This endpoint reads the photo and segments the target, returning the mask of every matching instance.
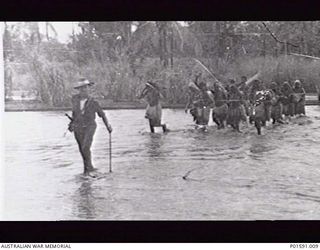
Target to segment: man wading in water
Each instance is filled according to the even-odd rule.
[[[72,120],[69,125],[69,129],[71,132],[74,131],[75,138],[78,144],[80,153],[83,159],[84,165],[84,174],[92,176],[91,173],[97,169],[93,168],[91,157],[91,153],[90,149],[92,144],[94,134],[97,126],[95,120],[95,113],[97,113],[99,117],[101,117],[110,134],[112,132],[112,128],[108,121],[106,116],[104,112],[97,101],[92,98],[89,93],[90,92],[90,88],[94,83],[82,77],[73,88],[76,89],[80,92],[77,94],[72,96]]]
[[[148,104],[146,111],[145,118],[149,120],[149,124],[151,133],[154,133],[154,127],[162,127],[164,133],[168,131],[165,124],[161,124],[162,110],[161,104],[160,101],[161,95],[159,87],[156,83],[155,83],[150,82],[150,81],[146,83],[146,86],[141,93],[139,97],[139,99],[145,98]]]

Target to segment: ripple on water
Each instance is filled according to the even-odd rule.
[[[252,145],[249,150],[250,150],[251,153],[258,154],[266,153],[272,151],[276,149],[276,147],[275,146],[271,146],[260,144],[254,144],[256,145]]]

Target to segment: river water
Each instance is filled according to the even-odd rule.
[[[3,220],[169,220],[279,220],[320,219],[320,146],[320,106],[307,107],[307,117],[295,118],[288,124],[275,126],[271,124],[264,128],[261,136],[256,135],[254,127],[243,124],[241,134],[228,129],[218,131],[212,123],[207,133],[193,129],[191,116],[186,114],[181,110],[163,110],[164,117],[171,131],[167,134],[158,133],[154,134],[149,133],[143,110],[108,110],[107,114],[114,129],[112,136],[112,162],[113,172],[102,179],[90,180],[81,177],[83,166],[73,134],[68,133],[64,136],[68,121],[63,112],[8,112],[4,114],[5,148],[4,185]],[[109,160],[108,133],[101,120],[97,117],[98,127],[92,148],[94,165],[102,172],[108,172]]]

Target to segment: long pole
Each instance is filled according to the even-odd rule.
[[[286,39],[284,42],[285,58],[285,62],[286,76],[288,82],[290,79],[288,67],[288,48],[287,44],[288,46]]]
[[[216,76],[202,63],[199,59],[193,58],[192,59],[202,66],[216,81],[220,82]]]
[[[112,144],[111,133],[109,133],[109,171],[111,174],[112,170]]]
[[[257,77],[260,77],[261,73],[259,70],[255,75],[248,79],[245,84],[247,85],[251,83],[253,81],[259,78]]]
[[[193,58],[191,58],[195,61],[205,69],[217,82],[220,88],[221,88],[225,91],[226,91],[223,85],[219,79],[212,73],[213,72],[209,70],[199,59]]]
[[[291,55],[303,57],[316,60],[320,60],[320,58],[318,57],[311,56],[302,54],[292,53],[288,53],[288,55]]]

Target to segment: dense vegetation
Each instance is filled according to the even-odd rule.
[[[147,79],[158,82],[165,90],[168,104],[185,103],[186,86],[200,70],[208,83],[215,81],[195,59],[199,60],[214,73],[221,82],[226,83],[230,77],[238,81],[242,75],[250,76],[260,70],[262,80],[266,82],[275,81],[280,83],[286,80],[292,81],[297,78],[301,79],[307,91],[313,92],[319,81],[320,55],[320,21],[298,22],[250,22],[230,21],[208,22],[198,21],[194,22],[152,21],[127,22],[82,22],[78,24],[81,28],[81,32],[72,34],[70,42],[66,44],[58,41],[56,32],[50,22],[46,23],[46,34],[40,33],[38,22],[25,22],[5,25],[4,43],[5,59],[5,88],[7,96],[14,89],[36,90],[42,103],[54,106],[63,106],[69,104],[72,91],[72,83],[82,75],[96,82],[96,95],[114,101],[135,101],[138,93]]]

